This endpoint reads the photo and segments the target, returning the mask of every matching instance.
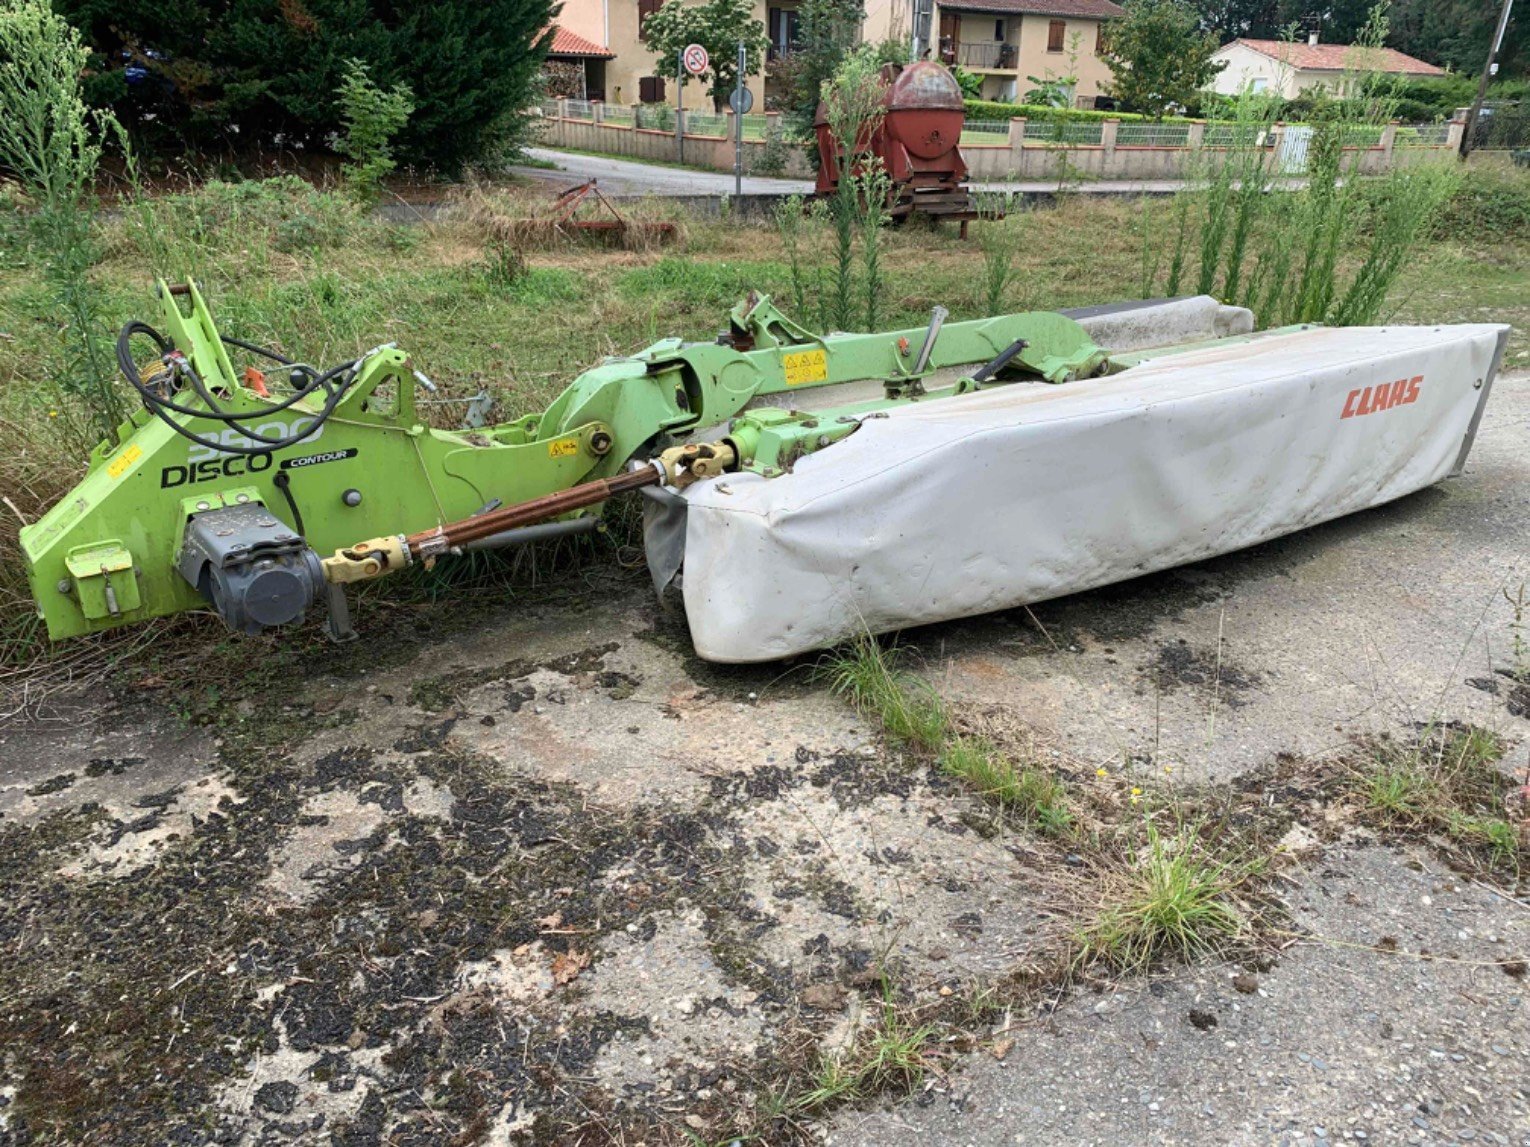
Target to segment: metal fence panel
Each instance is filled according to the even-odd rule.
[[[1117,125],[1116,142],[1118,146],[1161,147],[1184,147],[1188,145],[1190,124],[1171,124],[1136,122],[1123,122]]]

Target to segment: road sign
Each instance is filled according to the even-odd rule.
[[[741,115],[749,114],[754,104],[753,92],[749,88],[739,87],[729,95],[729,104],[735,113]]]
[[[709,62],[708,53],[702,45],[693,43],[684,48],[682,55],[682,62],[685,69],[691,76],[699,76],[707,70]]]

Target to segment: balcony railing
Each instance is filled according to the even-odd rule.
[[[967,68],[1008,69],[1016,68],[1017,58],[1017,49],[1015,45],[1001,42],[958,44],[955,49],[956,62]]]

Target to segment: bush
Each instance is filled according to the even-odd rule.
[[[404,128],[414,107],[411,90],[407,84],[397,84],[385,91],[372,81],[364,64],[354,59],[349,61],[339,91],[344,130],[336,149],[350,160],[345,166],[345,174],[358,198],[365,202],[374,201],[381,189],[382,180],[395,169],[392,147],[393,138]]]
[[[479,3],[397,4],[376,0],[178,0],[169,6],[144,0],[58,0],[58,10],[83,31],[98,54],[90,95],[115,110],[137,139],[166,147],[323,147],[342,127],[342,109],[336,97],[348,60],[360,60],[384,89],[407,82],[418,107],[399,139],[399,158],[452,171],[521,138],[545,53],[553,10],[552,0],[485,0]]]
[[[1530,171],[1516,170],[1505,165],[1474,164],[1468,168],[1461,185],[1446,203],[1434,227],[1434,235],[1444,238],[1484,239],[1490,243],[1511,242],[1530,242]]]
[[[1133,113],[1057,108],[1042,105],[1010,103],[970,99],[964,101],[967,118],[976,121],[1006,120],[1012,118],[1023,118],[1053,122],[1100,122],[1113,119],[1125,122],[1146,122],[1149,117]],[[1174,123],[1193,122],[1189,118],[1168,116],[1157,122]]]

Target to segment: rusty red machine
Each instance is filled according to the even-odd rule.
[[[925,60],[906,65],[888,64],[882,68],[886,114],[871,142],[872,152],[881,159],[895,186],[889,214],[898,222],[917,212],[962,222],[979,217],[969,187],[965,184],[967,169],[958,146],[966,117],[962,92],[952,72],[939,62]],[[820,159],[816,188],[818,196],[832,195],[838,187],[842,155],[828,124],[825,105],[820,104],[814,122]]]

